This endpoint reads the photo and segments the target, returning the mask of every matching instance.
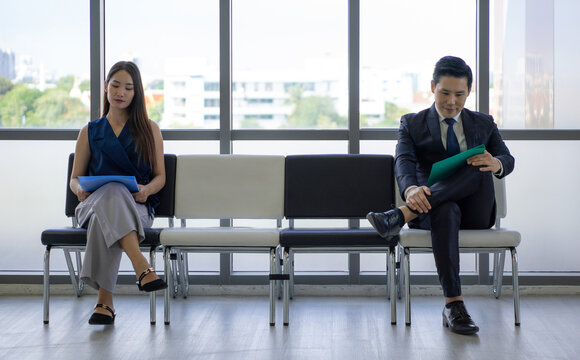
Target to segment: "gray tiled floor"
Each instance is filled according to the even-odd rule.
[[[206,296],[172,300],[172,323],[168,326],[163,325],[162,297],[158,302],[156,327],[149,324],[148,297],[144,296],[120,296],[116,298],[117,319],[115,325],[110,327],[88,325],[87,320],[91,313],[94,297],[53,296],[51,300],[51,324],[44,326],[42,320],[42,298],[35,296],[22,297],[8,296],[0,297],[0,359],[286,359],[576,359],[580,358],[580,296],[523,296],[521,300],[522,325],[516,328],[513,323],[513,304],[510,295],[498,300],[488,296],[474,296],[467,299],[468,308],[481,329],[477,336],[462,336],[451,333],[441,326],[442,298],[432,296],[413,296],[413,324],[409,327],[404,325],[404,305],[398,302],[398,325],[390,325],[388,302],[380,297],[297,297],[292,301],[289,327],[282,326],[282,302],[277,303],[277,326],[268,326],[268,300],[262,296]]]

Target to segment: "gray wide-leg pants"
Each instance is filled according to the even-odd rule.
[[[137,231],[139,243],[144,240],[144,228],[150,228],[153,222],[153,218],[149,216],[146,205],[136,203],[133,197],[126,187],[119,183],[112,182],[101,187],[94,192],[84,201],[77,206],[75,213],[78,223],[87,228],[87,244],[81,274],[81,279],[90,286],[98,290],[100,287],[112,293],[115,289],[122,253],[119,240],[132,231]]]

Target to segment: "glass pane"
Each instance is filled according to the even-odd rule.
[[[313,272],[317,271],[324,272],[348,272],[348,254],[344,253],[296,253],[294,256],[294,267],[295,273],[302,272]]]
[[[400,116],[410,112],[416,112],[431,106],[433,99],[430,86],[434,65],[442,56],[451,55],[463,58],[472,69],[475,79],[476,39],[476,1],[452,0],[433,1],[429,0],[411,0],[407,1],[389,0],[361,0],[360,21],[360,111],[361,127],[377,127],[398,128]],[[475,109],[475,84],[466,103],[466,108]],[[453,13],[453,21],[444,21],[451,9]]]
[[[275,2],[268,0],[233,1],[232,29],[233,35],[233,128],[347,128],[347,91],[347,0],[279,0]]]
[[[580,27],[575,15],[580,11],[580,2],[571,0],[556,1],[532,0],[496,0],[491,2],[491,44],[490,69],[492,82],[490,84],[490,111],[502,128],[559,129],[578,129],[575,103],[580,93],[577,87],[580,76],[577,70],[577,65],[580,61],[580,48],[577,37]]]
[[[61,0],[56,7],[53,2],[38,0],[23,0],[21,1],[3,1],[1,6],[0,23],[0,128],[79,128],[89,121],[90,92],[89,33],[89,1]]]
[[[140,68],[144,84],[150,118],[160,124],[162,128],[219,128],[219,1],[191,1],[169,0],[161,2],[153,0],[136,1],[132,0],[116,0],[107,2],[106,9],[106,50],[106,71],[118,60],[131,60],[137,63]],[[139,21],[128,21],[128,14]]]
[[[269,273],[270,269],[269,254],[264,252],[260,253],[234,253],[233,256],[232,267],[232,271],[237,272],[262,272]]]
[[[346,141],[275,141],[269,140],[267,141],[235,141],[233,144],[233,152],[236,154],[262,154],[271,155],[269,154],[282,155],[311,154],[346,154],[348,151],[348,145]]]

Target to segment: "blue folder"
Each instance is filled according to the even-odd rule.
[[[126,186],[130,192],[138,192],[139,190],[137,182],[135,176],[128,176],[108,175],[106,176],[80,176],[78,177],[80,184],[84,191],[88,192],[92,192],[104,185],[110,182],[118,182]]]

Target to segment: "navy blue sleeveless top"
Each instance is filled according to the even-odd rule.
[[[91,155],[89,166],[89,176],[112,175],[135,176],[138,184],[147,185],[151,180],[153,176],[152,170],[148,162],[139,161],[139,154],[136,150],[135,145],[135,140],[127,123],[125,125],[118,137],[117,137],[105,116],[101,118],[88,123],[88,136]],[[150,215],[154,215],[154,210],[160,203],[158,196],[154,194],[149,196],[146,202]]]

